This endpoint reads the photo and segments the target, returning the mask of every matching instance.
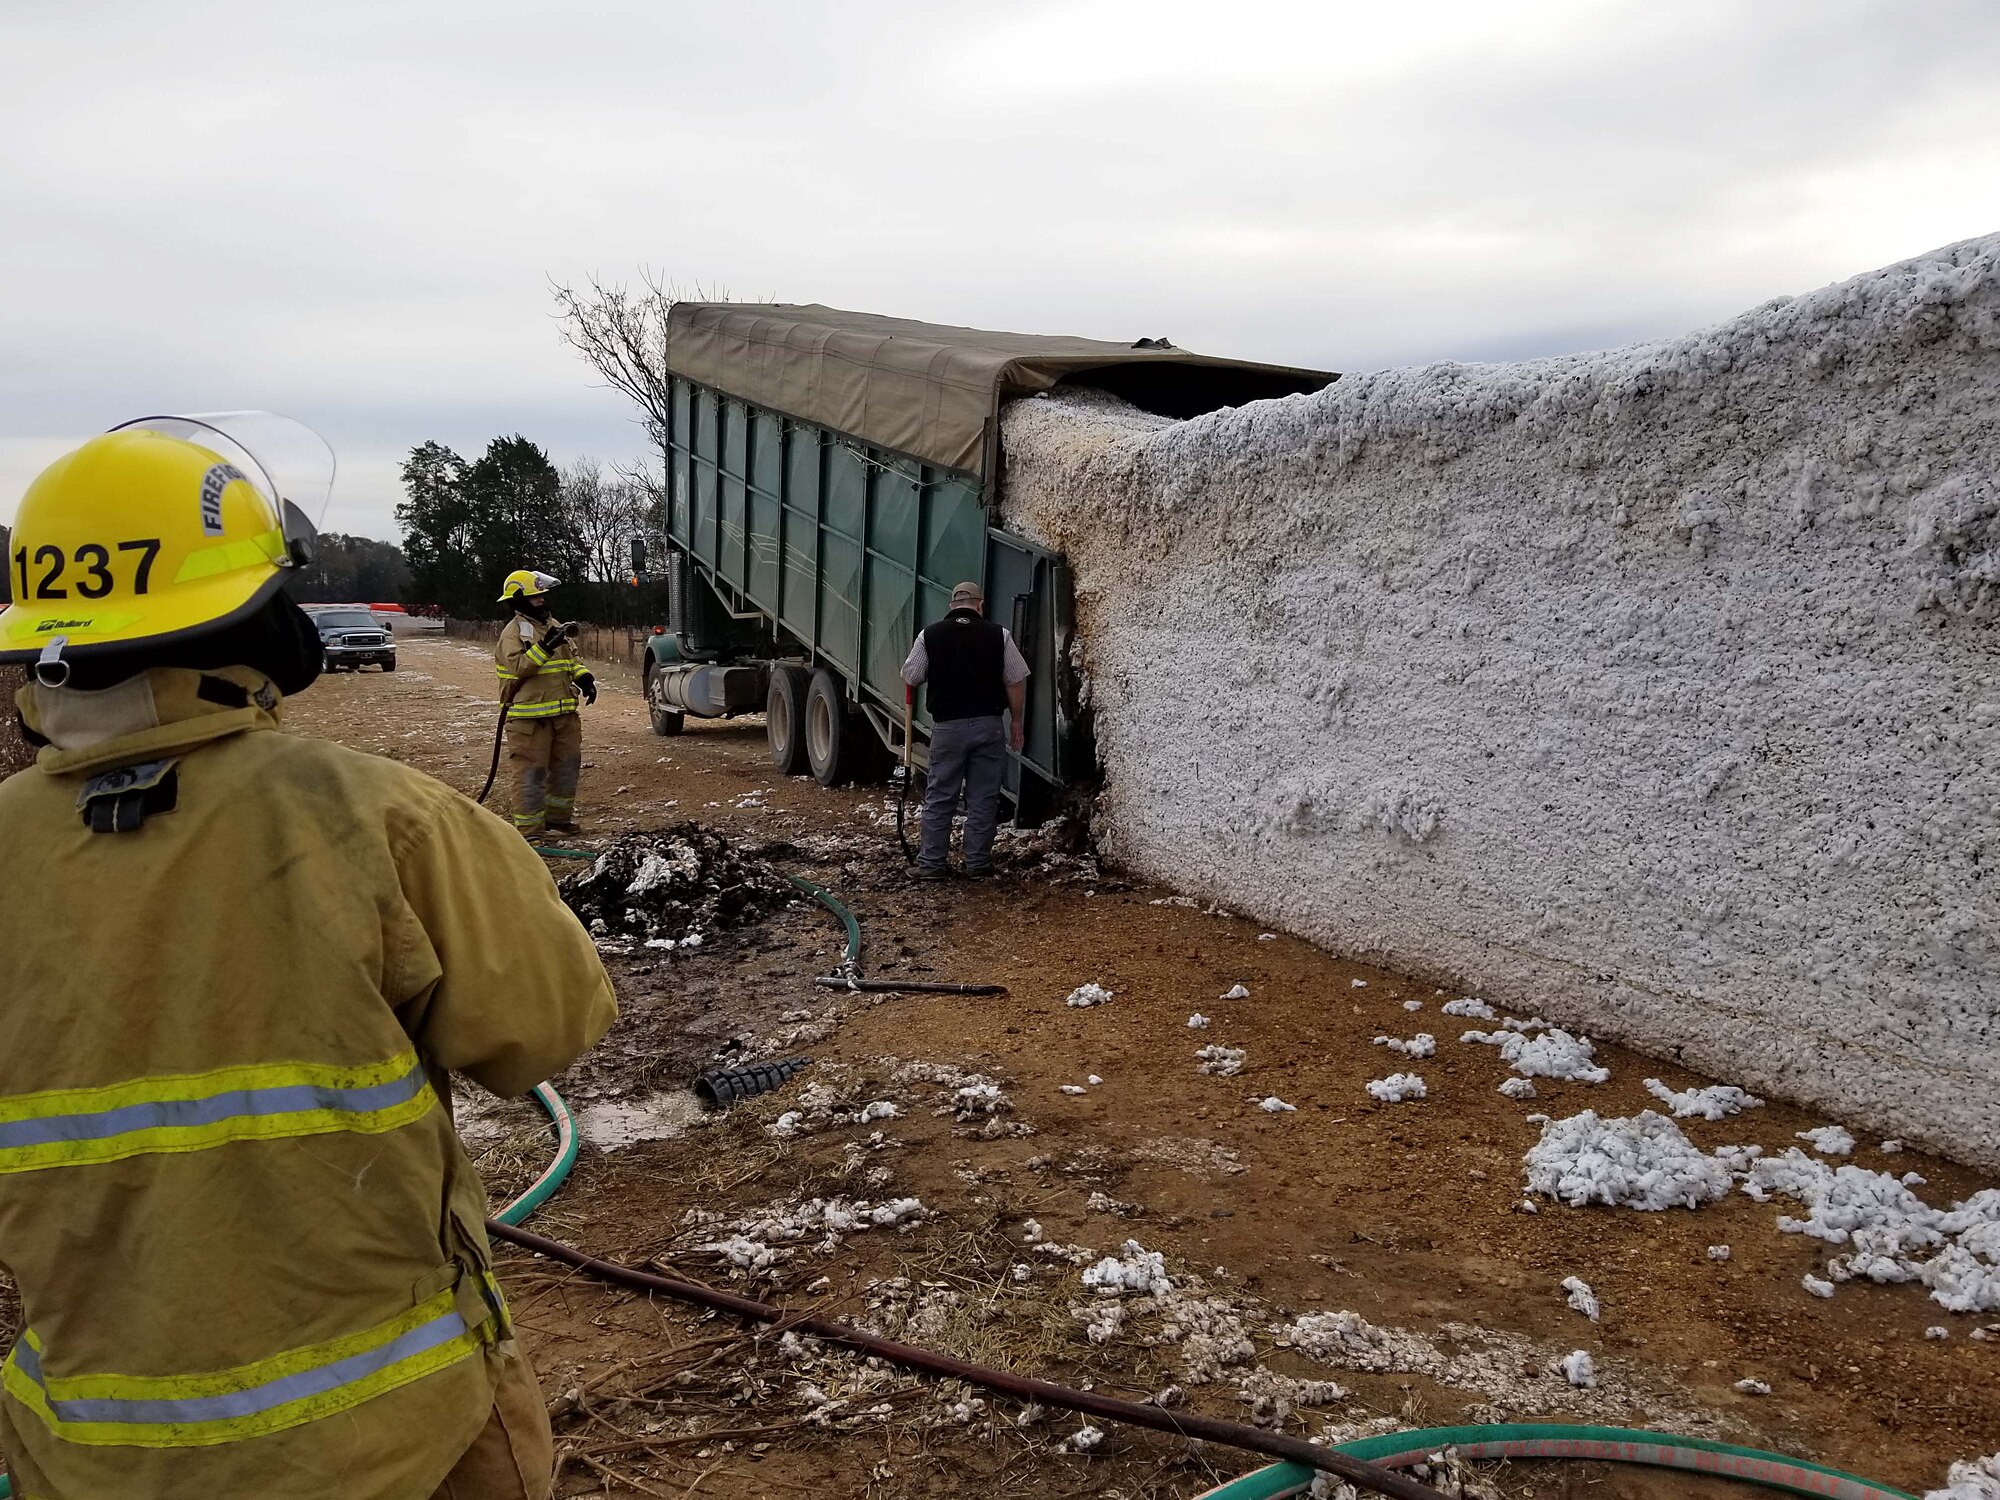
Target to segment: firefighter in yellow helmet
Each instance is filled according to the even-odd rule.
[[[546,573],[522,568],[506,576],[499,601],[515,608],[495,644],[495,663],[507,719],[505,734],[512,784],[512,817],[515,828],[530,840],[548,830],[563,834],[576,833],[575,799],[583,755],[579,703],[595,704],[597,693],[593,675],[574,656],[572,638],[575,627],[553,619],[546,594],[560,582]]]
[[[0,784],[0,845],[31,865],[0,903],[0,1256],[19,1288],[24,1328],[0,1371],[0,1442],[17,1495],[50,1500],[256,1496],[260,1500],[418,1500],[432,1495],[544,1500],[554,1468],[544,1407],[492,1272],[482,1185],[454,1131],[445,1093],[451,1071],[511,1097],[571,1063],[614,1019],[613,994],[590,942],[534,856],[505,825],[438,781],[392,762],[280,730],[283,702],[318,675],[319,638],[281,584],[309,552],[312,527],[242,424],[218,417],[154,421],[94,438],[44,472],[25,494],[9,542],[13,604],[0,614],[0,660],[32,667],[17,704],[38,762]]]

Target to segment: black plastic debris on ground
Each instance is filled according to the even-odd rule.
[[[721,1107],[774,1090],[811,1063],[810,1055],[767,1062],[711,1069],[698,1076],[693,1085],[694,1094],[703,1103],[712,1107]]]
[[[628,835],[607,846],[591,866],[558,882],[560,893],[594,937],[657,941],[694,948],[712,933],[756,923],[801,896],[773,867],[736,849],[720,832],[688,821],[657,833]]]

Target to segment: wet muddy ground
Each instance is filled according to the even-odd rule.
[[[750,855],[833,889],[862,919],[869,975],[1007,984],[1004,998],[842,994],[812,984],[839,966],[844,934],[824,909],[803,901],[685,949],[608,944],[624,1015],[605,1043],[557,1083],[581,1116],[587,1145],[572,1181],[531,1226],[616,1259],[644,1263],[1049,1378],[1316,1436],[1509,1417],[1655,1426],[1804,1455],[1921,1493],[1956,1459],[2000,1449],[2000,1341],[1972,1338],[1982,1319],[1944,1314],[1918,1286],[1842,1285],[1830,1301],[1802,1289],[1835,1247],[1775,1229],[1780,1206],[1735,1195],[1697,1211],[1522,1208],[1521,1154],[1538,1138],[1530,1113],[1630,1115],[1655,1104],[1641,1080],[1708,1081],[1605,1044],[1605,1085],[1537,1081],[1537,1100],[1502,1098],[1503,1063],[1437,1008],[1453,996],[1015,841],[1003,846],[1004,879],[942,886],[913,883],[896,848],[892,800],[882,787],[830,791],[770,769],[760,722],[690,723],[683,737],[655,738],[632,683],[613,670],[586,724],[579,847],[695,819]],[[725,1321],[604,1288],[506,1249],[502,1269],[558,1419],[564,1494],[1191,1496],[1256,1462],[1240,1454],[1117,1429],[1078,1443],[1079,1424],[768,1337],[740,1340]],[[290,727],[403,760],[471,793],[485,774],[494,707],[490,657],[477,645],[406,638],[401,672],[326,679],[291,708]],[[1751,1493],[1721,1481],[1579,1464],[1482,1469],[1494,1495],[1648,1498]],[[539,1171],[547,1134],[529,1105],[464,1098],[460,1121],[501,1199]],[[693,1106],[686,1085],[718,1062],[806,1054],[816,1061],[778,1092],[716,1115]],[[1785,1147],[1824,1118],[1776,1104],[1719,1122],[1681,1121],[1695,1144]],[[1162,1254],[1169,1294],[1104,1299],[1083,1284],[1084,1267],[1130,1242]],[[1434,1032],[1424,1101],[1382,1105],[1364,1086],[1403,1065],[1371,1039]],[[1851,1161],[1924,1174],[1928,1201],[1946,1203],[1990,1184],[1970,1171],[1863,1139]],[[1375,1355],[1303,1348],[1300,1320],[1347,1311],[1386,1342]],[[1235,1076],[1198,1073],[1195,1051],[1212,1043],[1246,1054]],[[1600,1384],[1573,1389],[1555,1363],[1577,1348],[1593,1354]],[[1596,1324],[1566,1306],[1562,1280],[1587,1280],[1604,1305]],[[911,1200],[890,1223],[843,1229],[852,1208]],[[1071,1008],[1064,998],[1088,981],[1112,991],[1109,1003]]]

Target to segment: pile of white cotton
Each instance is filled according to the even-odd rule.
[[[1957,1313],[2000,1311],[2000,1189],[1985,1189],[1945,1211],[1926,1204],[1910,1189],[1915,1173],[1902,1179],[1847,1163],[1835,1168],[1793,1147],[1783,1155],[1750,1162],[1742,1190],[1759,1203],[1782,1195],[1804,1204],[1805,1217],[1779,1216],[1778,1229],[1849,1247],[1829,1263],[1828,1274],[1835,1283],[1859,1278],[1881,1283],[1923,1282],[1938,1305]]]
[[[1526,1077],[1542,1076],[1558,1080],[1602,1084],[1610,1078],[1609,1069],[1593,1064],[1594,1046],[1587,1037],[1577,1037],[1559,1028],[1552,1028],[1535,1037],[1513,1030],[1491,1032],[1469,1031],[1462,1034],[1461,1041],[1498,1046],[1503,1059],[1518,1073]]]
[[[1697,1149],[1673,1122],[1650,1109],[1628,1119],[1601,1119],[1594,1111],[1586,1110],[1568,1119],[1547,1121],[1540,1141],[1524,1157],[1528,1189],[1578,1208],[1595,1202],[1647,1211],[1659,1211],[1678,1206],[1693,1208],[1726,1196],[1732,1183],[1726,1166]]]
[[[1829,1125],[1797,1133],[1797,1138],[1806,1141],[1822,1154],[1830,1156],[1842,1156],[1851,1154],[1855,1145],[1855,1139],[1849,1130],[1836,1125]]]
[[[1117,1297],[1131,1292],[1163,1297],[1172,1293],[1172,1283],[1166,1272],[1162,1252],[1147,1250],[1136,1240],[1126,1240],[1121,1256],[1107,1256],[1085,1270],[1082,1275],[1082,1283],[1104,1297]]]

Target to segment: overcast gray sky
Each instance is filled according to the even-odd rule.
[[[1022,331],[1170,337],[1187,348],[1336,369],[1536,356],[1674,333],[2000,224],[2000,6],[1985,0],[1365,0],[1057,0],[695,4],[674,0],[260,3],[0,0],[0,516],[40,466],[89,433],[143,412],[265,406],[318,426],[343,463],[329,526],[391,537],[400,455],[427,438],[475,455],[492,435],[524,432],[553,453],[629,461],[643,446],[632,413],[557,341],[546,277],[629,279],[640,266],[762,300],[807,301]]]

